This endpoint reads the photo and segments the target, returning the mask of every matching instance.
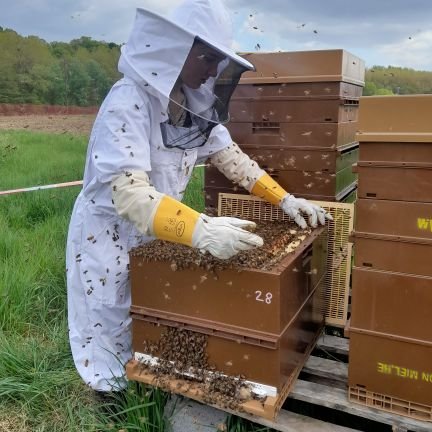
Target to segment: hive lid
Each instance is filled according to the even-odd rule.
[[[432,104],[432,95],[402,95],[400,96],[366,96],[360,98],[359,110],[358,129],[357,139],[362,142],[369,141],[377,141],[382,142],[386,141],[417,142],[432,142],[432,124],[431,120]]]
[[[266,84],[289,83],[312,82],[328,82],[341,81],[364,86],[364,81],[365,65],[363,60],[346,51],[341,49],[335,50],[300,51],[290,52],[248,53],[243,53],[240,55],[255,65],[256,71],[252,72],[245,72],[240,80],[240,84]]]

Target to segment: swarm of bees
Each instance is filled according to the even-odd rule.
[[[304,238],[311,230],[302,230],[293,222],[286,222],[275,221],[273,222],[257,222],[255,233],[263,238],[265,244],[261,247],[247,251],[242,251],[230,259],[226,260],[222,260],[214,257],[207,253],[203,254],[198,250],[179,244],[158,240],[153,241],[137,247],[130,251],[131,255],[140,257],[146,262],[168,262],[172,271],[178,271],[200,267],[211,273],[215,276],[218,271],[226,269],[234,269],[257,268],[263,270],[270,270],[287,255],[287,246],[297,240],[298,236]]]
[[[156,376],[156,385],[169,391],[169,381],[182,379],[177,384],[177,391],[181,392],[194,391],[202,396],[204,402],[217,405],[235,410],[241,410],[240,404],[255,397],[244,376],[226,376],[209,364],[206,349],[209,336],[180,328],[172,328],[168,327],[157,342],[143,342],[143,349],[146,353],[159,358],[158,364],[142,361],[141,367]]]

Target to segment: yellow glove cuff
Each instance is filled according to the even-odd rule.
[[[166,195],[164,195],[155,213],[153,220],[153,232],[154,236],[160,239],[192,246],[192,237],[196,223],[200,215],[199,213],[178,201]]]
[[[287,193],[271,176],[266,173],[259,178],[254,185],[251,191],[252,194],[261,198],[275,205],[279,205],[281,201],[287,194]]]

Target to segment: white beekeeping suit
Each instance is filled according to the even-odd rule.
[[[125,77],[114,85],[101,106],[90,137],[86,162],[83,188],[75,203],[69,228],[66,259],[67,273],[69,337],[75,365],[83,380],[94,389],[100,391],[117,390],[125,386],[124,365],[132,357],[129,310],[131,302],[128,275],[129,267],[128,250],[155,237],[192,246],[225,260],[240,251],[263,245],[261,238],[243,229],[253,223],[233,218],[211,218],[199,213],[180,203],[195,163],[208,159],[228,177],[253,193],[279,205],[302,226],[306,225],[299,211],[311,215],[311,225],[316,225],[317,216],[323,224],[323,212],[318,208],[288,194],[238,148],[222,123],[228,120],[228,104],[230,96],[242,73],[254,67],[231,50],[231,28],[229,16],[220,0],[186,0],[174,13],[170,20],[139,8],[132,32],[120,55],[119,70]]]

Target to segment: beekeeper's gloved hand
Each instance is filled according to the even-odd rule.
[[[318,220],[321,225],[325,225],[325,219],[332,220],[332,216],[329,214],[322,208],[302,198],[295,198],[292,194],[287,194],[281,201],[279,205],[282,210],[289,216],[303,229],[307,228],[307,224],[303,216],[305,214],[309,216],[309,223],[312,227],[316,227]]]
[[[231,217],[210,217],[196,211],[167,195],[159,192],[150,184],[147,172],[133,171],[119,175],[112,180],[112,195],[115,207],[119,215],[131,221],[141,233],[153,236],[157,238],[198,248],[202,251],[207,251],[217,258],[228,259],[241,251],[263,246],[263,239],[243,228],[255,228],[255,223]]]
[[[324,226],[326,219],[332,220],[332,216],[319,206],[301,198],[296,198],[281,187],[272,177],[259,167],[257,163],[253,161],[239,148],[237,144],[233,143],[231,145],[213,155],[210,162],[215,166],[229,179],[243,187],[251,193],[275,205],[277,205],[303,229],[307,227],[307,223],[304,217],[305,215],[309,216],[309,223],[312,227],[316,227],[318,222]]]
[[[192,246],[197,248],[203,251],[207,251],[214,256],[221,259],[227,259],[237,254],[238,252],[262,246],[263,244],[263,239],[257,235],[245,230],[244,228],[256,228],[256,223],[231,217],[211,217],[201,214],[196,223],[192,237]]]

